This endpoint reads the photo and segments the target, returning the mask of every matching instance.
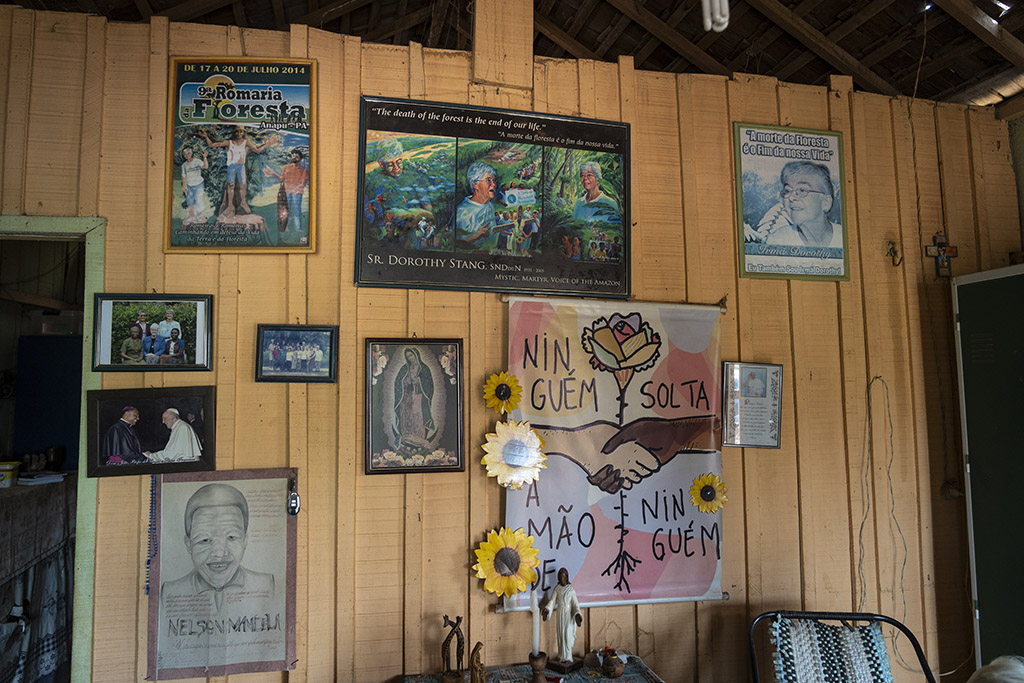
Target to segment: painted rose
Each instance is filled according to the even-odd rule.
[[[627,371],[633,372],[651,367],[658,358],[660,346],[660,338],[637,312],[624,316],[614,313],[608,321],[602,318],[596,319],[592,328],[584,328],[581,340],[584,350],[591,354],[591,363],[595,368],[616,373]]]

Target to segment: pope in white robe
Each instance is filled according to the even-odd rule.
[[[170,431],[170,436],[163,450],[145,453],[151,463],[162,463],[192,461],[198,460],[201,455],[202,447],[193,429],[186,421],[182,420],[178,411],[172,407],[162,413],[162,422]]]

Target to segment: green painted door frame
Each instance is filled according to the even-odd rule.
[[[92,327],[94,294],[103,291],[104,275],[104,239],[106,219],[97,217],[4,216],[0,217],[0,239],[62,240],[85,241],[85,270],[83,332],[82,394],[80,418],[79,471],[77,490],[77,504],[73,620],[72,681],[91,681],[91,662],[93,635],[93,609],[96,538],[97,479],[85,477],[87,452],[86,394],[88,390],[101,388],[101,374],[91,371]]]

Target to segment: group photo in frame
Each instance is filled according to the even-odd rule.
[[[338,326],[282,325],[258,324],[257,329],[257,346],[255,382],[335,382],[337,377],[338,341]]]
[[[92,369],[96,371],[134,371],[138,372],[200,370],[210,370],[212,365],[212,295],[185,294],[97,293],[94,297],[94,315]]]
[[[310,59],[194,58],[171,58],[167,153],[167,198],[165,251],[228,252],[311,252],[315,250],[315,152],[316,62]]]
[[[87,391],[87,476],[93,477],[215,470],[215,386],[175,387],[101,390]]]
[[[590,295],[622,299],[630,294],[630,131],[627,123],[480,107],[364,96],[361,101],[359,205],[356,269],[358,285]]]
[[[781,417],[783,366],[779,364],[747,363],[728,361],[723,364],[722,446],[734,447],[781,448]]]
[[[290,670],[296,667],[296,576],[297,518],[288,512],[284,503],[298,478],[295,467],[161,475],[155,478],[153,497],[153,556],[151,564],[147,650],[147,680],[218,677],[234,674]]]
[[[849,277],[848,225],[846,217],[842,132],[759,125],[734,122],[740,277],[847,281]]]
[[[463,440],[462,339],[366,339],[366,439],[365,474],[463,471],[465,467]]]

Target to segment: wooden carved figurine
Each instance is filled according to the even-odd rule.
[[[471,683],[486,683],[487,679],[486,670],[482,662],[481,652],[483,643],[478,641],[473,648],[470,659],[470,663]]]
[[[443,678],[447,679],[462,680],[462,672],[464,652],[464,637],[460,627],[462,620],[462,616],[457,616],[454,622],[449,619],[448,615],[444,615],[444,626],[450,628],[451,630],[442,643],[441,649],[443,672]],[[456,660],[457,668],[453,671],[451,667],[450,645],[453,637],[457,639],[456,650]]]

